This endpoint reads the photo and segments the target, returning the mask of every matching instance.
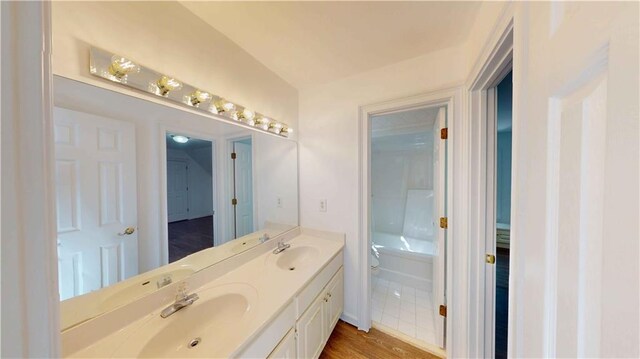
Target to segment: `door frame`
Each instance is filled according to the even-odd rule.
[[[457,129],[462,127],[461,107],[462,87],[444,89],[423,94],[366,105],[359,108],[359,181],[360,185],[358,218],[359,222],[358,268],[360,286],[358,292],[358,320],[346,313],[342,315],[346,321],[357,324],[359,330],[368,331],[371,327],[371,285],[370,252],[371,239],[370,222],[371,209],[370,162],[371,157],[370,116],[398,112],[420,108],[442,106],[447,107],[447,125],[450,133],[456,133]],[[454,340],[454,328],[465,328],[464,315],[458,316],[457,311],[463,301],[462,289],[466,280],[464,271],[454,270],[453,258],[465,258],[465,243],[453,241],[455,230],[460,230],[464,224],[464,219],[457,222],[450,219],[457,217],[456,209],[462,207],[453,202],[458,196],[454,196],[454,174],[460,172],[455,168],[461,165],[461,161],[455,161],[457,153],[462,152],[455,148],[464,144],[463,140],[456,141],[455,136],[451,136],[447,141],[448,162],[447,171],[447,192],[446,199],[450,226],[447,230],[448,243],[445,296],[448,300],[447,323],[445,330],[447,341],[445,350],[447,356],[451,356],[455,347]]]
[[[167,134],[172,133],[177,133],[191,137],[209,141],[212,143],[212,153],[211,157],[212,163],[212,168],[216,170],[217,156],[218,151],[217,146],[217,138],[208,134],[192,131],[187,129],[161,125],[159,131],[159,144],[161,144],[159,152],[160,156],[160,172],[162,175],[160,179],[160,223],[162,227],[162,236],[160,240],[160,261],[161,265],[165,265],[169,263],[168,223],[167,176],[167,159],[168,161],[166,138]],[[212,176],[212,197],[214,212],[213,216],[214,236],[214,242],[221,234],[218,222],[218,215],[220,208],[217,193],[218,184],[217,179],[217,174]]]
[[[485,263],[485,254],[490,253],[495,254],[495,146],[496,142],[495,123],[496,86],[508,72],[512,70],[514,83],[518,80],[520,64],[514,61],[514,13],[509,4],[499,20],[472,72],[468,86],[468,95],[470,138],[470,158],[469,177],[470,183],[469,204],[470,272],[474,274],[469,278],[469,351],[467,357],[493,357],[495,352],[495,265]],[[508,342],[508,355],[512,356],[513,350],[512,345],[513,321],[516,311],[514,300],[515,296],[514,274],[517,270],[515,262],[517,241],[511,241],[510,246],[509,307]],[[512,158],[517,158],[518,125],[515,118],[517,113],[517,91],[514,85],[513,99]],[[517,181],[515,177],[517,164],[512,161],[511,216],[512,238],[517,237],[514,212],[517,207],[516,199],[513,195]]]

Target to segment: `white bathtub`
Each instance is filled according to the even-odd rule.
[[[431,290],[434,260],[438,253],[437,245],[434,241],[430,240],[425,241],[387,233],[372,232],[372,246],[379,254],[379,261],[380,261],[378,277],[426,290]]]

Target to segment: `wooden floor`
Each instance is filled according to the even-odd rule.
[[[378,358],[382,359],[391,358],[440,358],[373,328],[370,329],[369,333],[359,331],[354,327],[342,321],[339,321],[320,356],[320,359],[328,359],[347,358],[352,359],[365,358],[369,359]]]
[[[171,263],[188,255],[213,246],[213,216],[209,216],[191,220],[187,220],[169,223],[168,226],[169,262]]]

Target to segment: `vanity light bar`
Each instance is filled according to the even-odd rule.
[[[207,91],[187,84],[169,75],[160,73],[142,66],[127,58],[113,54],[98,48],[90,47],[90,74],[139,90],[146,92],[189,107],[225,120],[239,123],[252,128],[284,137],[288,137],[292,130],[288,125],[275,120]]]

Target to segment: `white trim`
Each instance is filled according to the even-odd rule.
[[[469,234],[470,244],[468,261],[469,265],[469,318],[468,357],[494,357],[494,334],[495,308],[493,301],[487,302],[487,295],[495,299],[495,266],[486,265],[484,259],[485,253],[495,253],[494,218],[494,193],[495,189],[492,159],[495,151],[494,126],[489,120],[494,112],[487,104],[489,100],[495,100],[494,92],[490,90],[502,79],[512,66],[514,33],[514,17],[512,5],[508,4],[504,10],[472,71],[468,85],[469,107],[469,168],[468,179],[470,188],[469,197]],[[509,311],[509,356],[512,356],[512,318],[514,307],[511,299],[513,295],[510,290]],[[516,135],[517,129],[513,127],[513,148],[515,148],[517,139]],[[510,270],[512,274],[516,270],[512,254]],[[510,275],[510,288],[514,288],[513,283],[514,276]],[[516,205],[512,196],[512,214]],[[511,247],[512,253],[517,245],[512,242]],[[511,223],[511,228],[515,228],[515,223]]]
[[[58,357],[60,352],[60,337],[55,205],[52,100],[51,43],[51,2],[2,2],[2,90],[2,226],[2,347],[2,357]]]
[[[358,320],[358,329],[368,331],[371,327],[370,270],[370,233],[369,224],[370,204],[369,161],[370,155],[369,120],[370,116],[426,107],[447,106],[447,112],[449,133],[453,134],[447,142],[448,161],[447,172],[447,192],[448,214],[450,224],[447,234],[449,249],[447,253],[447,263],[446,294],[448,310],[448,317],[446,331],[448,356],[461,356],[456,349],[458,338],[467,339],[457,332],[465,332],[466,322],[466,312],[460,304],[465,302],[466,288],[465,290],[466,276],[464,262],[454,265],[455,257],[466,258],[466,242],[455,240],[457,231],[464,234],[466,230],[463,220],[456,222],[457,217],[462,219],[463,213],[460,209],[465,197],[454,196],[457,187],[463,184],[462,180],[455,181],[454,173],[458,174],[463,164],[457,156],[463,153],[461,149],[464,145],[463,132],[460,131],[460,140],[456,139],[458,128],[463,129],[461,114],[462,87],[444,89],[419,95],[367,105],[359,107],[359,180],[360,184],[359,199],[359,244],[358,257],[359,263]]]

